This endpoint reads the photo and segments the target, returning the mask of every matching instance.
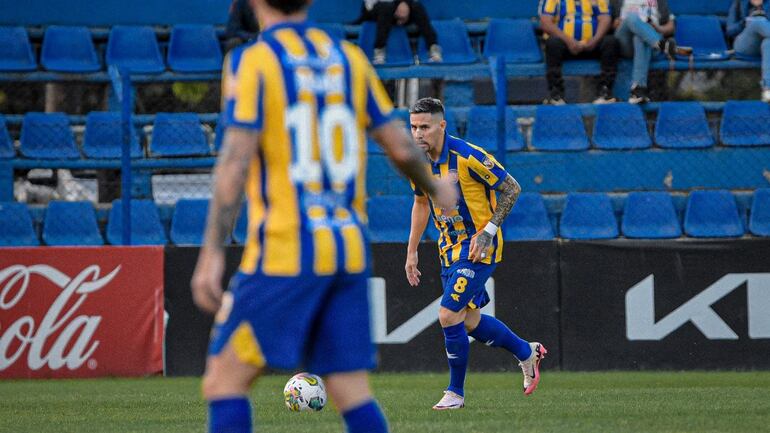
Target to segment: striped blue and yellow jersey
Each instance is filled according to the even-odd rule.
[[[610,14],[608,0],[540,0],[540,4],[539,11],[540,15],[551,16],[553,20],[564,33],[579,41],[589,41],[595,33],[598,25],[598,16]]]
[[[457,186],[459,197],[457,206],[453,209],[438,208],[431,202],[431,214],[435,225],[439,232],[438,247],[442,266],[447,267],[459,260],[468,258],[471,238],[490,221],[496,206],[496,189],[508,175],[502,165],[482,148],[445,133],[443,148],[437,161],[431,163],[432,174],[437,177],[451,179]],[[500,262],[502,258],[502,232],[500,228],[492,243],[493,251],[480,262],[488,264]],[[423,191],[414,188],[415,195],[423,195]]]
[[[363,228],[367,220],[365,207],[366,129],[377,127],[389,121],[392,104],[376,74],[361,50],[355,45],[332,38],[324,31],[306,22],[279,24],[263,31],[257,41],[230,51],[225,61],[223,76],[223,117],[226,127],[237,127],[257,131],[260,138],[258,151],[252,158],[245,190],[248,203],[248,230],[240,271],[247,274],[258,272],[271,276],[330,275],[341,272],[360,273],[368,268],[368,248]]]

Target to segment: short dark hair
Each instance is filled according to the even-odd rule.
[[[282,12],[287,15],[292,14],[301,10],[308,6],[308,0],[266,0],[266,3],[271,7]]]
[[[422,98],[418,100],[411,106],[410,110],[410,114],[428,113],[433,114],[441,113],[443,118],[445,112],[444,107],[442,103],[439,99],[435,98],[428,97],[426,98]]]

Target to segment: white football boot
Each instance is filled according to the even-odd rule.
[[[435,405],[433,407],[434,410],[449,410],[460,409],[464,407],[464,397],[457,394],[451,391],[446,390],[448,391],[444,391],[444,395],[439,402]]]
[[[519,363],[524,377],[523,384],[523,390],[525,395],[529,395],[533,393],[537,387],[540,379],[539,365],[547,352],[546,348],[541,343],[535,342],[530,342],[529,344],[532,350],[531,356],[526,360]]]

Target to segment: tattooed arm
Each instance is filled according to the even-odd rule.
[[[222,149],[214,170],[214,183],[204,239],[191,283],[194,301],[201,310],[211,313],[216,312],[220,305],[222,293],[221,280],[224,270],[224,245],[233,228],[234,222],[241,205],[244,187],[251,159],[256,152],[258,144],[258,133],[240,128],[228,128],[226,132]]]
[[[496,201],[496,207],[490,221],[496,227],[500,227],[505,218],[507,217],[518,198],[521,191],[520,185],[512,176],[508,175],[496,189],[497,194]],[[494,235],[485,230],[481,230],[472,238],[470,247],[469,258],[474,262],[478,262],[486,257],[486,253],[492,243]]]

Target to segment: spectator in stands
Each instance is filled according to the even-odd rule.
[[[631,91],[629,102],[634,104],[650,102],[647,86],[647,77],[653,52],[663,52],[672,60],[675,54],[688,55],[692,53],[692,47],[678,47],[675,40],[671,36],[674,31],[674,17],[670,12],[667,0],[611,0],[611,8],[613,15],[613,26],[623,57],[633,58],[632,81]]]
[[[386,53],[385,48],[389,33],[393,25],[402,25],[415,24],[420,34],[425,40],[426,44],[429,48],[429,61],[434,62],[439,62],[443,60],[441,48],[438,44],[436,32],[431,24],[425,7],[416,0],[363,0],[360,17],[353,24],[359,24],[365,21],[376,21],[376,36],[372,64],[384,64],[386,60]]]
[[[594,103],[608,103],[616,101],[611,90],[616,76],[619,53],[619,46],[617,41],[609,32],[612,22],[608,0],[541,0],[539,11],[541,26],[546,38],[545,48],[546,60],[546,76],[550,95],[543,103],[558,105],[564,104],[564,83],[562,73],[563,60],[574,59],[599,58],[602,67],[597,90],[598,96]]]
[[[248,41],[255,39],[259,33],[260,29],[257,20],[248,0],[232,0],[229,10],[229,15],[225,33],[225,52]]]
[[[727,37],[734,38],[734,46],[735,52],[741,55],[752,57],[761,56],[762,60],[762,90],[761,99],[765,102],[770,102],[770,22],[767,17],[770,13],[770,1],[756,0],[734,0],[729,11],[726,33]]]

